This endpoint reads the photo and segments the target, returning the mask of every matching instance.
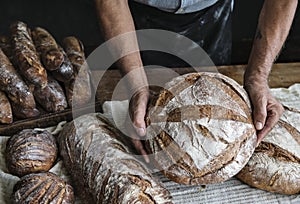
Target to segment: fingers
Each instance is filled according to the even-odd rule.
[[[259,144],[262,140],[272,129],[275,126],[283,112],[284,109],[283,108],[281,104],[276,101],[272,103],[267,107],[268,112],[267,117],[267,118],[266,122],[263,128],[259,132],[258,130],[257,139],[257,143]]]
[[[147,107],[149,97],[149,93],[148,88],[143,88],[138,91],[138,92],[134,94],[130,101],[130,107],[129,105],[131,119],[132,119],[133,126],[136,132],[139,136],[145,136],[146,134],[146,129],[145,118]]]
[[[258,130],[262,130],[265,125],[265,123],[267,116],[267,108],[266,110],[267,104],[267,100],[263,95],[262,97],[258,97],[254,98],[252,102],[253,108],[253,119],[254,125],[257,131]]]
[[[143,145],[139,139],[132,139],[132,143],[133,143],[135,148],[143,157],[146,163],[149,163],[150,161],[149,157],[143,146]]]

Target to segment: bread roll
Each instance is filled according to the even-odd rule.
[[[154,163],[167,177],[176,182],[184,184],[207,184],[225,181],[238,173],[247,162],[253,153],[256,143],[256,132],[252,122],[250,103],[246,93],[243,88],[230,78],[217,73],[192,73],[186,75],[180,76],[167,83],[165,88],[150,104],[147,116],[147,139],[145,142],[146,149],[152,157]]]
[[[64,56],[54,38],[48,31],[42,28],[38,27],[36,27],[32,32],[32,37],[37,50],[39,53],[41,58],[44,65],[47,70],[52,71],[57,69],[60,67],[64,60]]]
[[[284,194],[296,194],[300,193],[300,111],[286,107],[284,112],[278,123],[273,129],[263,140],[255,150],[255,152],[247,164],[239,173],[236,177],[244,182],[254,187],[273,192]]]
[[[85,203],[110,203],[131,204],[135,203],[148,204],[152,203],[163,204],[172,203],[168,191],[161,186],[158,182],[154,180],[144,165],[131,154],[124,141],[128,140],[101,115],[95,113],[78,117],[73,121],[65,125],[59,136],[59,147],[62,158],[73,179],[75,191],[79,194]]]
[[[45,69],[41,63],[35,47],[32,40],[30,32],[26,24],[18,21],[10,26],[11,34],[11,40],[13,49],[14,57],[14,61],[17,63],[20,74],[24,76],[29,82],[37,86],[44,87],[47,85],[47,73]]]
[[[65,84],[66,90],[66,94],[69,106],[75,105],[76,106],[82,106],[89,102],[92,96],[92,91],[90,75],[90,71],[87,63],[86,63],[83,45],[80,40],[72,36],[70,36],[63,39],[63,46],[66,52],[66,53],[72,64],[75,72],[75,78],[66,83]]]
[[[5,54],[9,59],[11,62],[13,59],[13,55],[12,48],[9,37],[1,35],[0,36],[0,47]]]
[[[72,64],[67,56],[67,55],[64,50],[60,47],[59,49],[63,54],[64,59],[62,63],[59,67],[59,68],[51,72],[55,79],[59,81],[64,83],[68,82],[73,79],[74,79],[75,75],[75,72],[73,67]]]
[[[12,199],[12,203],[17,204],[25,204],[23,203],[30,204],[49,204],[47,203],[56,204],[71,204],[75,203],[73,188],[62,179],[56,175],[52,173],[46,172],[48,173],[35,173],[27,175],[23,177],[18,181],[14,187],[13,192]]]
[[[47,86],[43,88],[39,87],[35,87],[33,92],[36,100],[47,112],[56,112],[64,110],[68,106],[66,97],[63,90],[61,86],[53,77],[49,76],[48,77],[48,81]]]
[[[7,95],[10,100],[13,109],[13,113],[16,117],[21,118],[26,118],[38,116],[40,112],[36,108],[36,104],[32,93],[26,83],[22,79],[13,66],[5,54],[3,53],[0,47],[0,90],[4,91]]]
[[[6,150],[5,154],[7,167],[10,173],[18,176],[22,176],[31,173],[47,171],[51,168],[56,160],[58,151],[55,138],[52,134],[45,130],[44,131],[40,130],[25,129],[9,138],[6,145]]]

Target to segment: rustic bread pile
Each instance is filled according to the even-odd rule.
[[[55,137],[51,133],[46,130],[40,130],[26,129],[9,138],[6,145],[6,150],[5,154],[6,158],[6,164],[9,171],[12,174],[20,177],[20,180],[15,185],[13,189],[12,202],[17,204],[28,203],[63,203],[70,204],[75,202],[73,188],[58,176],[47,171],[55,164],[58,154],[58,149]]]
[[[89,69],[85,61],[84,49],[80,40],[72,36],[63,39],[62,48],[47,30],[37,27],[31,30],[24,22],[16,22],[10,26],[10,36],[0,36],[0,123],[7,124],[12,123],[15,119],[24,119],[38,116],[42,113],[61,111],[73,105],[84,105],[90,100],[92,93]]]
[[[250,102],[244,89],[231,79],[217,73],[192,73],[172,79],[149,103],[146,119],[147,125],[147,135],[144,144],[153,164],[167,177],[177,183],[192,185],[204,185],[224,181],[236,175],[243,181],[255,187],[273,192],[288,194],[296,194],[300,192],[300,112],[293,109],[287,108],[276,127],[265,138],[261,144],[256,148],[256,132],[252,122]],[[172,203],[170,194],[159,181],[152,177],[150,167],[146,165],[136,157],[130,138],[125,135],[110,122],[103,114],[93,113],[78,117],[64,126],[57,139],[59,152],[71,176],[75,192],[87,203],[157,203],[161,204]]]

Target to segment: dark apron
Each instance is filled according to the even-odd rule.
[[[141,4],[133,1],[129,1],[130,8],[134,19],[135,25],[137,30],[142,29],[158,29],[171,31],[182,35],[194,41],[204,49],[215,65],[223,65],[230,64],[231,60],[232,39],[231,24],[231,5],[233,0],[220,0],[215,4],[203,10],[197,12],[185,14],[176,14],[163,11],[156,8]],[[158,65],[168,67],[187,67],[189,65],[178,57],[170,54],[156,51],[142,51],[141,54],[144,65]],[[184,52],[193,54],[194,45],[185,48]],[[154,39],[147,39],[153,43],[163,43],[160,41],[158,42]],[[174,49],[177,49],[178,43],[173,43]],[[199,62],[199,67],[204,65]]]

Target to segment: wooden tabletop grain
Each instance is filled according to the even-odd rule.
[[[101,111],[101,106],[104,101],[111,100],[122,100],[127,99],[127,91],[124,78],[120,74],[118,70],[92,70],[93,83],[95,87],[95,101],[75,110],[67,109],[61,112],[49,114],[44,114],[36,118],[16,121],[9,125],[0,125],[0,136],[12,135],[21,130],[27,128],[34,128],[38,127],[41,128],[55,125],[64,120],[69,121],[79,115],[96,111]],[[245,66],[243,65],[234,65],[230,66],[209,67],[199,68],[192,68],[152,69],[146,69],[146,72],[150,85],[159,86],[163,86],[164,83],[176,76],[192,72],[203,71],[208,71],[219,72],[235,80],[242,85],[243,81],[243,77]],[[295,83],[300,83],[300,63],[286,63],[282,64],[275,64],[269,77],[269,84],[271,88],[284,87],[288,87]]]

